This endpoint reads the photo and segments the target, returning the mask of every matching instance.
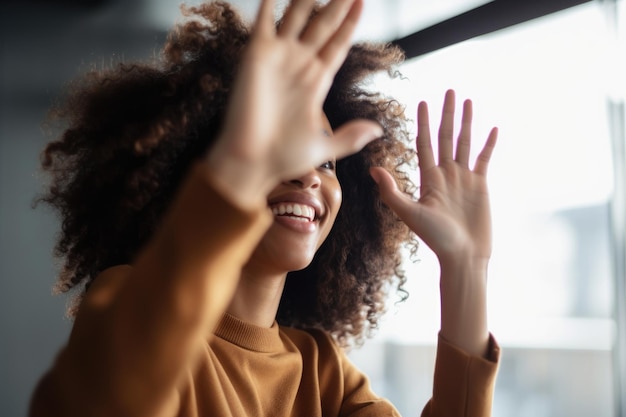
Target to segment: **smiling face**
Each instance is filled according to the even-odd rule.
[[[274,214],[274,222],[261,241],[250,259],[249,266],[258,272],[283,273],[302,269],[309,265],[318,249],[329,234],[338,213],[342,198],[342,191],[335,172],[336,162],[329,161],[299,177],[279,184],[268,196],[268,204]],[[324,126],[331,136],[332,130],[328,121],[324,116]]]

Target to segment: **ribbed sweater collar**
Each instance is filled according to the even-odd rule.
[[[253,351],[267,353],[277,352],[284,349],[283,343],[280,336],[280,330],[277,321],[273,323],[272,327],[268,328],[260,327],[243,321],[227,313],[225,313],[214,334],[216,336],[242,348]]]

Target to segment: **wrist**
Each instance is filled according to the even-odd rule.
[[[277,181],[273,181],[255,161],[235,155],[226,151],[218,140],[218,145],[205,156],[203,163],[205,172],[214,188],[226,199],[235,206],[245,211],[258,210],[267,206],[267,196],[274,187]]]
[[[451,282],[453,286],[481,282],[486,285],[490,256],[477,255],[469,251],[467,252],[458,252],[450,256],[438,256],[441,273],[441,283]]]

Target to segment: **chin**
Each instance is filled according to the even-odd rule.
[[[304,269],[310,265],[313,259],[313,256],[309,257],[297,257],[300,259],[295,259],[286,257],[282,259],[282,263],[285,271],[290,272],[298,271]]]
[[[316,251],[307,245],[304,247],[296,244],[275,246],[266,244],[268,242],[263,242],[253,253],[248,263],[252,271],[257,271],[258,273],[281,274],[297,271],[304,269],[311,264]]]
[[[293,272],[300,271],[307,268],[310,264],[311,264],[312,260],[310,262],[304,263],[289,270],[289,272]]]

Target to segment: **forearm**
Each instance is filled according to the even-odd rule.
[[[89,410],[110,415],[161,415],[160,412],[171,407],[176,387],[183,372],[193,365],[198,352],[223,314],[237,284],[241,269],[268,225],[269,215],[263,211],[248,213],[236,209],[212,190],[209,178],[204,176],[201,166],[196,167],[184,184],[154,237],[133,263],[133,267],[124,269],[123,273],[106,273],[97,279],[87,294],[76,319],[70,340],[50,374],[44,379],[33,401],[33,410],[46,409],[51,397],[60,415],[87,415]],[[49,392],[60,392],[53,397]]]
[[[178,323],[173,328],[185,323],[209,333],[217,323],[228,304],[238,282],[241,269],[269,226],[271,219],[266,205],[245,211],[234,206],[230,200],[215,190],[212,177],[220,174],[209,173],[203,164],[193,167],[190,177],[183,185],[175,202],[167,214],[159,231],[134,263],[133,273],[137,279],[130,279],[127,286],[128,302],[121,297],[116,301],[130,305],[138,299],[155,307],[150,317],[162,317],[166,321],[173,317]]]
[[[441,336],[448,341],[471,355],[482,357],[486,356],[489,340],[489,334],[487,322],[487,267],[488,261],[483,259],[477,260],[470,257],[465,258],[458,256],[452,261],[441,260],[441,278],[440,282],[441,300]]]
[[[456,255],[451,261],[441,261],[441,329],[439,337],[432,398],[423,410],[422,417],[454,416],[481,417],[491,415],[493,393],[499,360],[499,347],[487,329],[486,306],[486,280],[487,262],[477,262]]]
[[[269,224],[269,216],[264,211],[244,212],[237,210],[213,191],[203,165],[197,165],[180,193],[152,242],[135,262],[132,276],[112,307],[112,322],[119,326],[115,330],[122,343],[120,349],[127,358],[132,352],[138,356],[127,362],[139,384],[148,381],[174,381],[194,359],[198,351],[217,324],[231,299],[237,285],[242,268]],[[155,389],[148,389],[145,393],[154,393]]]

